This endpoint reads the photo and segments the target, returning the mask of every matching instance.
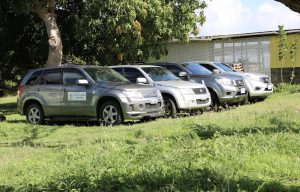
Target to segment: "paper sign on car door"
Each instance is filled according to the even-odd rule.
[[[68,92],[68,100],[71,101],[86,101],[86,92]]]

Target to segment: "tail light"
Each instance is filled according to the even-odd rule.
[[[17,95],[18,96],[20,96],[24,89],[24,86],[20,84],[18,88]]]

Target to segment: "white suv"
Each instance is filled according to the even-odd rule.
[[[200,111],[207,107],[209,107],[211,103],[211,99],[210,94],[207,88],[204,84],[195,83],[181,80],[169,71],[164,68],[158,66],[148,65],[119,65],[110,67],[124,76],[132,82],[137,83],[148,84],[154,86],[160,90],[164,99],[166,116],[169,117],[175,117],[179,113],[184,113],[188,112],[189,114]]]

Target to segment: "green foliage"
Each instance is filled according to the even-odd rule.
[[[286,57],[287,50],[286,37],[286,33],[284,29],[284,26],[283,25],[279,25],[278,27],[279,31],[278,34],[279,38],[278,53],[279,58],[278,58],[281,64],[281,83],[283,83],[283,72],[282,72],[284,64],[284,61]]]
[[[279,93],[287,94],[298,93],[300,92],[300,85],[298,84],[297,84],[281,83],[277,85],[274,88],[274,92]]]
[[[296,40],[291,43],[290,53],[290,57],[291,61],[293,68],[292,66],[292,71],[290,79],[290,84],[292,84],[295,77],[295,72],[296,60],[297,46],[297,42]]]
[[[25,118],[15,114],[16,97],[0,98],[0,113],[7,115],[7,122],[0,123],[0,191],[110,191],[300,191],[300,177],[299,150],[300,146],[299,93],[290,95],[274,94],[263,102],[242,106],[236,109],[219,113],[205,113],[200,116],[172,119],[158,119],[157,121],[112,127],[105,127],[94,124],[50,124],[42,126],[33,126],[25,123]]]
[[[96,62],[107,65],[112,65],[118,63],[122,63],[140,61],[145,61],[151,56],[158,58],[162,55],[167,54],[166,44],[174,38],[184,41],[186,41],[190,32],[195,28],[197,22],[204,23],[203,9],[207,6],[204,2],[200,2],[196,0],[179,1],[168,1],[152,0],[148,1],[138,0],[121,0],[104,2],[100,0],[94,1],[87,1],[84,5],[83,15],[78,19],[77,32],[78,46],[76,46],[76,54],[80,54],[86,60],[90,62]],[[200,10],[198,16],[194,13],[196,9]]]

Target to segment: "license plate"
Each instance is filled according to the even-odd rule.
[[[150,100],[150,103],[153,104],[157,104],[158,102],[158,100],[157,99],[154,99]]]
[[[272,89],[272,85],[270,84],[268,84],[267,87],[268,90],[271,90]]]
[[[245,88],[241,88],[240,90],[241,94],[245,94],[246,93],[246,89]]]

